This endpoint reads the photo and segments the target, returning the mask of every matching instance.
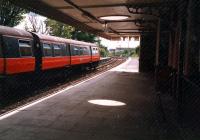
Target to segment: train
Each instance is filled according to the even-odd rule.
[[[100,58],[99,47],[94,43],[90,43],[69,39],[53,36],[40,34],[10,27],[0,26],[0,83],[5,79],[20,76],[28,75],[29,78],[30,76],[34,77],[38,74],[40,75],[48,71],[57,70],[69,71],[68,70],[74,67],[80,67],[84,66],[85,67],[96,68],[100,62]]]

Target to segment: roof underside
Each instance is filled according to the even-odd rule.
[[[86,31],[110,39],[115,39],[124,36],[132,36],[140,34],[142,32],[152,32],[156,31],[156,27],[157,21],[163,12],[168,14],[170,9],[175,2],[175,0],[25,0],[27,1],[22,0],[18,0],[16,4],[20,6],[28,9],[32,11],[48,17],[62,22],[73,26],[81,30]],[[102,16],[107,16],[109,15],[125,15],[130,16],[128,19],[119,21],[105,21],[98,18]],[[107,28],[104,28],[106,24]]]

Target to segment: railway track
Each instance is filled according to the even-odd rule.
[[[10,90],[10,92],[8,96],[4,96],[3,98],[0,98],[0,114],[2,114],[8,111],[28,103],[31,102],[32,102],[45,96],[48,96],[63,89],[67,87],[78,83],[83,81],[96,75],[104,72],[122,63],[127,59],[124,58],[114,57],[112,58],[111,58],[107,61],[100,64],[97,68],[92,70],[78,71],[72,73],[69,78],[63,80],[62,78],[63,77],[52,80],[48,80],[43,86],[26,85],[21,87],[21,86],[17,89]]]

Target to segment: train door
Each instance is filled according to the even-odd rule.
[[[90,50],[91,61],[92,63],[92,47],[90,46],[89,48]]]
[[[3,51],[3,47],[2,36],[0,36],[0,75],[3,74],[4,74],[4,64]]]
[[[80,47],[77,45],[70,44],[71,59],[71,65],[76,65],[80,64],[80,57],[81,59],[80,54]]]
[[[92,57],[92,62],[94,62],[96,58],[96,48],[95,47],[91,47]]]
[[[33,34],[32,34],[34,38],[34,47],[33,51],[34,49],[35,63],[35,68],[36,72],[40,72],[42,68],[41,69],[42,65],[42,47],[40,41],[40,40],[37,35]]]
[[[70,51],[71,47],[70,49],[70,44],[66,44],[66,53],[69,59],[69,65],[71,65],[71,49]]]
[[[88,46],[81,46],[80,49],[81,63],[90,63],[91,61],[90,51]]]
[[[100,55],[98,47],[94,46],[95,47],[91,47],[92,51],[92,62],[96,62],[100,61]]]

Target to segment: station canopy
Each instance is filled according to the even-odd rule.
[[[166,14],[175,2],[175,0],[24,0],[18,0],[14,1],[18,6],[23,7],[41,15],[48,17],[67,24],[75,27],[83,31],[86,31],[100,36],[109,39],[115,40],[125,36],[133,36],[138,35],[145,32],[155,32],[157,24],[158,18],[162,16],[163,9]]]

